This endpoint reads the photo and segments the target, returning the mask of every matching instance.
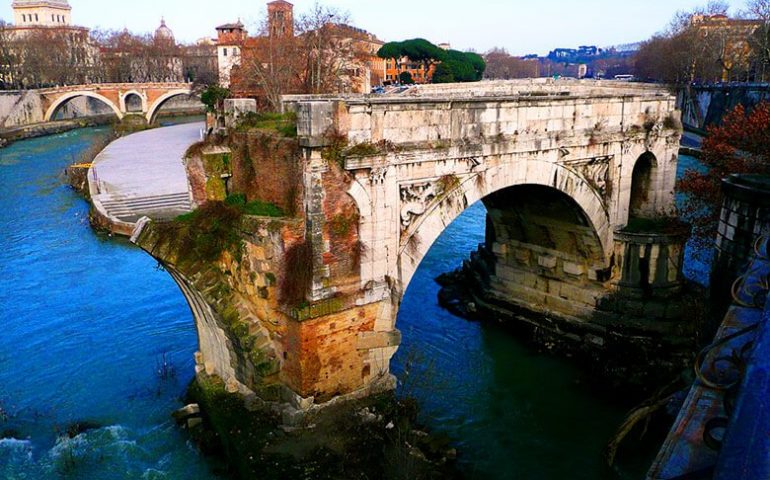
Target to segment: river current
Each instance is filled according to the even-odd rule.
[[[126,241],[94,233],[87,221],[88,204],[63,181],[62,170],[89,146],[101,129],[94,128],[20,142],[0,151],[0,479],[214,479],[211,462],[200,456],[168,414],[182,405],[180,399],[193,375],[197,339],[190,311],[173,281],[150,257]],[[528,479],[641,478],[654,454],[654,448],[634,453],[613,470],[603,465],[601,450],[625,416],[625,408],[612,404],[587,385],[570,361],[539,354],[497,327],[459,319],[438,307],[436,275],[455,269],[484,238],[485,210],[480,204],[471,208],[441,236],[422,264],[406,294],[397,323],[405,338],[393,366],[397,375],[409,368],[411,378],[399,388],[421,400],[425,424],[454,438],[461,454],[461,465],[470,478]]]

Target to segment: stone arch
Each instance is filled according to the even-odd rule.
[[[66,93],[56,99],[47,110],[43,121],[48,122],[52,121],[56,113],[61,106],[70,100],[77,97],[84,96],[99,100],[111,108],[120,120],[124,116],[119,107],[114,104],[111,100],[97,93],[88,91],[76,91],[67,93]]]
[[[402,236],[398,258],[399,275],[403,291],[405,291],[419,265],[434,243],[446,228],[450,224],[471,205],[496,192],[518,185],[538,185],[552,188],[563,193],[572,199],[580,208],[596,234],[607,267],[613,250],[612,245],[613,234],[607,210],[600,196],[585,179],[564,166],[540,160],[519,161],[514,165],[501,165],[464,179],[450,192],[443,195],[441,200],[432,204]]]
[[[176,89],[168,92],[159,97],[148,110],[146,114],[146,119],[148,124],[152,124],[159,109],[169,100],[174,97],[181,96],[189,96],[192,94],[192,90],[180,89]]]
[[[351,196],[359,210],[360,218],[367,218],[371,216],[372,212],[370,197],[366,189],[357,181],[353,181],[347,193]]]
[[[122,112],[129,113],[140,113],[147,112],[147,97],[143,94],[136,90],[130,90],[120,95],[120,106]],[[130,107],[136,103],[135,102],[134,98],[139,98],[139,110],[133,109]]]
[[[631,187],[631,192],[629,202],[629,219],[651,217],[655,212],[654,178],[656,178],[657,160],[656,156],[650,151],[645,151],[636,161],[632,172]]]

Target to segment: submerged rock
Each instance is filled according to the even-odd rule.
[[[79,421],[71,424],[67,427],[65,433],[69,438],[73,438],[83,433],[101,428],[103,426],[95,422],[87,421]]]

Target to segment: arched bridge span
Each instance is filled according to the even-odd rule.
[[[488,209],[487,240],[468,267],[479,302],[500,311],[514,307],[542,313],[556,332],[598,351],[625,348],[625,340],[646,355],[687,329],[680,324],[681,308],[676,299],[680,291],[684,239],[678,232],[644,230],[675,213],[674,193],[681,128],[675,98],[656,86],[574,81],[524,81],[417,87],[395,96],[284,96],[284,108],[297,114],[302,212],[294,225],[280,234],[261,226],[247,243],[239,272],[247,285],[237,292],[250,309],[247,331],[269,331],[268,357],[275,359],[276,376],[296,407],[304,409],[338,396],[361,395],[393,385],[388,366],[401,341],[396,322],[399,304],[419,264],[445,228],[469,206],[482,200]],[[207,371],[243,388],[259,389],[240,368],[217,371],[217,349],[202,346],[201,359]],[[301,257],[302,272],[310,270],[305,292],[289,304],[276,293],[288,275],[299,276],[288,264]],[[293,177],[277,181],[293,185]],[[237,352],[229,358],[245,358]]]
[[[45,122],[54,120],[59,109],[69,101],[79,97],[89,97],[99,100],[113,111],[119,120],[130,114],[141,114],[148,123],[152,123],[161,107],[172,98],[182,96],[189,96],[193,94],[192,84],[182,83],[112,83],[108,84],[74,85],[43,89],[37,91],[41,98],[42,117]]]

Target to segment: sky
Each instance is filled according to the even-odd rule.
[[[533,53],[544,54],[557,47],[571,48],[581,45],[610,46],[641,41],[664,29],[677,10],[687,10],[706,4],[706,0],[465,0],[320,0],[322,4],[347,12],[355,26],[366,29],[385,41],[422,37],[436,43],[448,42],[456,49],[484,52],[494,47],[503,47],[516,56]],[[179,41],[192,42],[202,37],[215,35],[214,26],[240,19],[253,31],[264,16],[266,0],[131,0],[127,2],[112,0],[69,0],[72,10],[73,23],[91,28],[120,29],[127,28],[134,33],[154,32],[163,16]],[[12,21],[11,0],[0,0],[0,19]],[[315,0],[294,0],[295,12],[307,11]],[[730,1],[734,10],[742,9],[743,1]]]

